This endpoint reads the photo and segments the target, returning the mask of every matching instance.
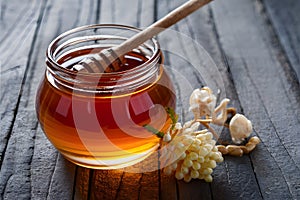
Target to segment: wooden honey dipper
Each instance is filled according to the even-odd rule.
[[[190,14],[197,10],[201,7],[213,0],[190,0],[185,3],[174,10],[159,20],[148,27],[122,43],[120,45],[105,49],[98,53],[84,59],[77,64],[73,66],[73,70],[80,72],[97,73],[108,73],[118,71],[120,64],[122,64],[122,60],[120,57],[153,37],[165,29],[176,23]]]

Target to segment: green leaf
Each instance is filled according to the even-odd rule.
[[[172,124],[171,129],[173,130],[175,128],[175,124],[176,124],[178,120],[178,116],[175,112],[174,109],[170,108],[171,107],[166,107],[166,111],[169,115],[170,119],[172,120]]]
[[[156,135],[157,137],[162,138],[163,138],[164,134],[164,133],[147,124],[142,126],[144,127],[144,128],[150,132]]]

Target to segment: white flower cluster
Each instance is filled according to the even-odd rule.
[[[175,172],[176,179],[180,180],[182,179],[186,182],[188,182],[192,179],[203,179],[207,182],[211,182],[213,178],[211,176],[213,169],[217,166],[216,162],[222,162],[223,160],[222,153],[219,152],[217,147],[215,146],[216,142],[213,138],[213,134],[206,130],[198,131],[198,128],[200,124],[199,122],[189,121],[181,128],[180,124],[177,123],[174,130],[169,131],[169,135],[174,137],[169,144],[163,147],[161,155],[160,160],[162,166],[166,166],[163,171],[165,174],[169,175]]]
[[[216,98],[212,91],[209,87],[204,87],[200,89],[195,89],[192,93],[190,97],[190,106],[189,110],[193,112],[195,120],[201,121],[203,118],[212,120],[209,122],[220,126],[224,126],[227,119],[227,104],[231,101],[225,97],[216,108]],[[239,144],[243,142],[245,138],[249,137],[252,132],[252,126],[251,121],[247,119],[244,115],[240,114],[235,114],[231,120],[229,126],[230,134],[234,143]],[[202,120],[202,124],[209,128],[209,124]],[[216,138],[217,134],[210,128],[210,129]]]
[[[161,167],[164,167],[163,172],[168,175],[169,175],[175,172],[175,177],[179,180],[183,179],[184,181],[188,182],[192,179],[203,179],[207,182],[211,182],[213,178],[211,175],[218,162],[223,162],[222,152],[225,155],[241,156],[245,153],[250,153],[260,141],[258,138],[251,138],[245,146],[230,145],[226,146],[220,145],[216,145],[216,141],[213,139],[219,140],[218,135],[210,125],[210,123],[221,126],[225,126],[229,128],[233,143],[239,144],[252,133],[252,123],[244,115],[236,114],[236,108],[226,108],[230,100],[226,98],[222,100],[218,106],[216,106],[216,98],[211,89],[207,87],[202,87],[204,88],[194,90],[190,97],[190,106],[189,110],[193,112],[194,116],[194,120],[188,121],[182,126],[177,121],[178,117],[173,110],[167,109],[169,115],[173,122],[166,134],[162,132],[163,140],[161,151],[160,162]],[[230,122],[226,125],[228,118],[228,114],[232,115]],[[203,130],[199,131],[200,124],[207,128]]]
[[[204,87],[200,89],[195,89],[192,93],[190,97],[190,106],[189,110],[193,112],[195,119],[196,119],[207,116],[212,116],[213,113],[216,106],[216,98],[214,94],[212,93],[211,89],[207,87]]]

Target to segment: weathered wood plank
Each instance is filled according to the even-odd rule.
[[[175,84],[177,99],[177,113],[180,113],[181,119],[183,122],[191,119],[191,115],[189,113],[188,115],[189,97],[193,89],[203,86],[204,82],[203,77],[200,77],[198,72],[189,56],[191,56],[189,53],[195,54],[194,44],[186,44],[189,42],[193,42],[189,33],[182,34],[179,29],[185,25],[185,21],[181,21],[176,25],[172,27],[172,30],[167,30],[159,35],[159,41],[164,52],[166,59],[165,63],[168,67],[168,69]],[[193,181],[191,184],[195,187],[190,187],[190,185],[185,183],[182,181],[176,181],[173,175],[169,177],[162,175],[161,178],[161,198],[164,199],[205,199],[211,199],[210,194],[209,184],[206,184],[201,181]],[[158,18],[162,17],[185,1],[160,1],[158,5]],[[193,189],[197,186],[197,190]]]
[[[161,169],[160,178],[160,199],[169,199],[176,200],[178,199],[177,194],[177,183],[176,179],[172,176],[168,176],[163,174],[162,170]]]
[[[25,111],[18,112],[18,121],[15,125],[11,136],[9,142],[7,150],[6,150],[0,173],[0,199],[30,199],[31,195],[30,190],[31,192],[30,175],[31,177],[30,168],[32,161],[33,150],[34,144],[34,139],[36,132],[37,123],[34,113],[29,113]],[[23,128],[25,124],[27,128]]]
[[[160,184],[159,171],[158,152],[152,154],[144,160],[132,166],[127,167],[123,169],[124,174],[123,174],[119,189],[118,188],[117,199],[159,199],[159,190]]]
[[[34,113],[28,113],[24,110],[18,113],[18,117],[16,117],[24,75],[26,72],[26,68],[29,61],[28,55],[31,53],[32,43],[35,39],[35,33],[38,26],[37,22],[43,9],[44,1],[26,1],[21,5],[16,1],[2,2],[1,3],[1,19],[0,17],[1,28],[0,49],[2,52],[0,56],[1,73],[0,76],[1,83],[0,88],[1,95],[0,108],[1,117],[0,150],[0,199],[13,199],[17,198],[26,199],[30,199],[30,166],[32,159],[33,150],[37,124]],[[25,123],[28,128],[23,128]]]
[[[1,1],[0,22],[0,50],[5,53],[0,56],[1,67],[0,86],[1,93],[0,98],[1,127],[0,152],[6,150],[2,157],[0,175],[0,199],[124,199],[208,199],[256,199],[267,198],[296,199],[300,198],[299,185],[299,141],[297,137],[299,133],[300,105],[299,85],[289,69],[300,65],[294,60],[298,49],[291,46],[291,40],[295,45],[297,36],[291,36],[283,30],[285,17],[284,10],[275,10],[282,4],[264,1],[275,28],[270,22],[261,2],[230,0],[226,2],[216,1],[212,7],[205,7],[172,28],[184,35],[167,34],[158,37],[165,53],[167,66],[173,78],[182,77],[175,82],[178,95],[177,108],[182,115],[181,119],[185,120],[191,117],[187,112],[188,98],[191,90],[207,83],[206,80],[217,70],[225,87],[226,96],[232,99],[231,105],[235,106],[253,121],[255,132],[263,141],[251,155],[240,158],[226,157],[224,162],[215,169],[214,182],[210,184],[196,180],[188,184],[163,175],[158,171],[143,173],[129,173],[129,169],[121,170],[91,170],[75,166],[62,158],[48,141],[37,124],[34,108],[34,98],[37,85],[44,70],[44,52],[51,40],[58,34],[75,26],[93,23],[100,17],[100,22],[125,24],[143,27],[151,23],[155,17],[160,17],[184,1],[156,1],[157,10],[154,10],[155,1],[144,1],[140,0],[124,1],[93,0],[86,1],[57,0],[53,1],[35,1],[28,3],[17,3],[13,1]],[[188,38],[201,43],[217,64],[217,68],[208,71],[207,76],[200,76],[193,66],[196,62],[190,60],[197,58],[197,46],[190,44]],[[46,5],[41,27],[37,26],[38,15]],[[147,166],[147,162],[132,166],[140,170]],[[12,39],[10,32],[27,40]],[[11,26],[5,19],[9,19],[14,22]],[[288,32],[298,27],[287,28]],[[199,59],[199,63],[210,62]],[[275,12],[281,12],[279,16],[275,16]],[[101,8],[96,4],[101,1]],[[284,48],[280,48],[280,41]],[[124,8],[130,8],[127,12]],[[19,12],[23,14],[13,15]],[[14,56],[10,56],[14,50]],[[214,86],[219,84],[212,82]]]
[[[145,172],[143,173],[140,181],[140,186],[141,184],[139,195],[139,199],[143,200],[147,200],[149,199],[154,200],[159,199],[159,188],[160,180],[159,175],[160,175],[158,170],[157,170],[153,172]]]
[[[56,164],[58,153],[51,143],[47,139],[39,126],[35,135],[32,160],[30,169],[31,177],[30,175],[31,189],[31,199],[46,199],[49,193],[49,189],[52,179]]]
[[[299,15],[300,5],[300,1],[290,0],[283,1],[277,0],[262,0],[263,4],[265,5],[267,12],[270,17],[270,21],[274,27],[278,35],[278,39],[279,39],[283,47],[291,65],[295,71],[298,77],[298,82],[300,82],[300,36],[299,38],[300,32],[300,19]]]
[[[25,62],[24,66],[20,67],[20,72],[11,70],[6,72],[9,78],[16,82],[18,81],[23,83],[19,101],[11,104],[16,106],[15,118],[3,161],[0,174],[1,178],[1,197],[8,199],[43,199],[47,198],[64,199],[70,199],[73,195],[75,166],[62,158],[47,140],[37,125],[37,121],[34,107],[36,90],[45,69],[44,59],[47,47],[53,38],[64,31],[80,25],[94,23],[96,20],[97,0],[72,2],[67,0],[65,1],[48,1],[39,1],[18,3],[9,1],[21,7],[30,5],[31,10],[27,11],[32,15],[30,19],[35,23],[41,24],[36,30],[35,35],[33,39],[20,39],[30,51],[26,53],[17,52],[17,57],[9,60],[9,55],[6,59],[5,66],[10,65],[14,62]],[[22,85],[13,85],[7,90],[3,98],[12,98],[14,92],[19,91]],[[40,14],[41,18],[37,21],[33,13]],[[16,29],[24,29],[26,33],[26,27],[21,27],[22,23]],[[45,12],[39,11],[39,7],[45,8]],[[11,37],[9,41],[15,41]],[[20,87],[18,90],[13,87]],[[26,58],[22,58],[19,53]],[[25,13],[25,16],[30,15]],[[19,37],[13,36],[18,39]],[[23,78],[25,72],[25,77]]]
[[[119,189],[117,194],[116,199],[123,200],[131,200],[138,199],[139,195],[139,190],[140,180],[142,176],[142,174],[140,173],[124,173],[122,177],[122,178]]]
[[[118,191],[119,190],[122,179],[123,173],[125,173],[121,170],[93,170],[93,171],[90,189],[90,198],[91,200],[104,199],[108,199],[106,200],[112,199],[116,199]]]
[[[43,1],[24,1],[24,3],[20,5],[19,1],[1,1],[1,16],[0,21],[1,27],[0,48],[1,52],[0,59],[0,70],[1,68],[0,77],[0,113],[1,117],[0,128],[1,129],[0,136],[0,166],[3,161],[4,152],[7,147],[8,141],[11,135],[12,124],[14,123],[15,118],[15,114],[17,111],[18,101],[22,83],[28,60],[28,55],[31,49],[31,44],[34,39],[34,34],[37,28],[37,21],[39,17]]]
[[[74,199],[78,200],[87,199],[88,199],[89,195],[89,187],[90,179],[92,171],[93,170],[89,170],[91,169],[81,167],[77,167],[75,185],[75,192]]]
[[[38,34],[38,39],[33,54],[35,59],[30,64],[30,66],[32,77],[28,78],[28,94],[23,94],[24,98],[31,97],[26,100],[33,104],[36,90],[45,69],[44,65],[45,52],[51,40],[60,34],[69,29],[83,25],[96,23],[98,7],[98,0],[80,1],[75,2],[70,0],[58,1],[48,1],[46,7],[43,19],[41,22],[42,25]],[[39,199],[44,198],[41,195],[47,194],[47,198],[54,199],[72,199],[70,198],[84,199],[88,190],[88,181],[85,176],[81,176],[80,169],[77,170],[78,176],[75,173],[76,166],[64,160],[61,156],[47,140],[44,136],[40,135],[40,142],[36,144],[33,158],[33,162],[38,162],[41,164],[32,167],[32,195]],[[35,105],[28,105],[31,110]],[[43,173],[39,173],[35,175],[36,171],[42,171]],[[39,134],[43,134],[40,130]],[[57,157],[57,160],[52,159]]]
[[[147,199],[149,196],[152,199],[159,199],[159,190],[158,192],[159,184],[158,171],[143,173],[145,168],[146,171],[146,166],[147,160],[143,162],[131,167],[120,170],[94,170],[91,183],[90,196],[91,199]],[[100,14],[99,23],[109,23],[122,24],[131,26],[142,27],[147,25],[153,22],[154,12],[154,1],[147,1],[147,2],[139,0],[121,1],[113,0],[115,1],[106,0],[102,0]],[[153,162],[158,163],[158,159],[154,157]]]
[[[61,154],[58,154],[56,165],[53,173],[51,179],[48,192],[47,199],[72,199],[74,191],[73,190],[74,188],[73,183],[74,185],[75,168],[74,164],[71,163],[63,158]],[[39,181],[36,179],[34,179],[34,181]]]
[[[140,4],[139,0],[122,1],[118,0],[110,0],[112,1],[107,0],[103,0],[102,2],[101,0],[101,8],[103,8],[100,12],[100,23],[110,23],[128,25],[133,26],[137,26],[140,20],[139,17],[139,8]]]
[[[154,0],[142,1],[144,0],[139,0],[139,4],[140,6],[139,11],[140,21],[139,19],[137,27],[142,28],[144,28],[150,25],[156,20],[155,17],[156,8],[155,7],[155,3],[157,3],[158,2]]]
[[[139,0],[132,0],[126,1],[114,0],[108,1],[110,0],[102,0],[101,3],[101,7],[105,9],[100,11],[100,23],[111,23],[127,25],[142,28],[153,23],[154,19],[154,0],[145,1]]]
[[[260,2],[230,0],[225,2],[217,1],[213,5],[213,13],[215,17],[216,27],[220,37],[220,41],[225,52],[244,113],[252,120],[256,134],[262,139],[263,144],[259,146],[257,150],[251,154],[252,161],[254,169],[261,191],[262,197],[268,199],[278,198],[285,199],[298,199],[300,194],[299,185],[299,178],[300,174],[299,165],[299,134],[300,127],[299,118],[299,87],[296,80],[291,80],[287,74],[283,70],[284,65],[278,56],[280,52],[284,56],[282,50],[273,46],[273,41],[277,39],[268,27],[267,21],[264,17]],[[237,24],[244,24],[244,26],[237,26]]]
[[[171,68],[179,64],[178,71],[187,77],[193,89],[207,84],[211,87],[218,86],[216,89],[221,86],[226,90],[221,93],[222,98],[227,97],[232,99],[231,105],[240,110],[240,104],[231,79],[231,75],[227,69],[226,62],[223,58],[223,53],[221,48],[218,43],[218,38],[209,6],[207,6],[196,12],[174,26],[174,29],[191,38],[190,40],[183,37],[174,39],[174,41],[169,41],[167,45],[173,45],[168,50],[184,57],[188,60],[191,66],[187,67],[187,63],[179,63],[177,56],[169,56],[169,60],[173,61],[174,63]],[[221,199],[224,197],[217,194],[223,193],[226,194],[225,198],[232,198],[247,197],[260,198],[258,185],[257,185],[254,173],[251,166],[251,161],[247,155],[237,160],[233,159],[227,159],[216,168],[214,174],[214,181],[211,185],[207,184],[202,181],[194,181],[192,187],[179,181],[178,188],[179,198],[183,199],[187,193],[191,198],[216,199]],[[208,71],[211,66],[205,66],[209,69],[200,74],[190,72],[198,63],[189,60],[194,59],[202,59],[197,54],[201,56],[205,55],[198,51],[195,52],[195,47],[199,44],[190,44],[192,43],[200,43],[209,53],[217,63],[217,67],[213,70]],[[181,93],[181,99],[188,99],[186,100],[181,100],[183,108],[187,111],[189,90],[184,89],[184,86],[179,86]],[[219,83],[214,84],[213,82],[208,80],[209,78],[216,79],[220,79]],[[188,120],[190,116],[186,114],[183,114]],[[178,53],[178,49],[182,49],[183,53]],[[244,183],[248,183],[249,187],[244,187]],[[196,193],[195,188],[201,188]],[[196,77],[202,75],[202,78]],[[178,42],[180,46],[176,45]]]

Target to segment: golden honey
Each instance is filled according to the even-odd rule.
[[[169,127],[171,121],[165,110],[166,106],[175,109],[175,96],[173,87],[169,77],[162,66],[162,55],[154,39],[146,45],[144,50],[138,49],[125,54],[125,61],[118,72],[98,74],[85,74],[81,76],[71,70],[73,66],[85,57],[106,48],[111,44],[86,43],[86,40],[78,40],[83,41],[80,47],[76,46],[72,49],[57,51],[62,45],[66,45],[73,38],[72,33],[93,29],[92,33],[96,34],[94,38],[105,37],[112,39],[106,35],[97,35],[98,29],[112,28],[135,32],[139,30],[130,27],[118,26],[93,25],[73,30],[68,34],[69,38],[65,41],[66,34],[51,42],[47,55],[47,70],[38,90],[36,101],[36,107],[38,118],[44,132],[48,138],[64,157],[81,166],[100,169],[114,169],[132,165],[142,160],[158,149],[160,140],[156,135],[145,129],[143,125],[149,125],[158,130],[163,131]],[[113,39],[118,38],[118,43],[121,37],[114,32]],[[80,39],[86,36],[81,33]]]

